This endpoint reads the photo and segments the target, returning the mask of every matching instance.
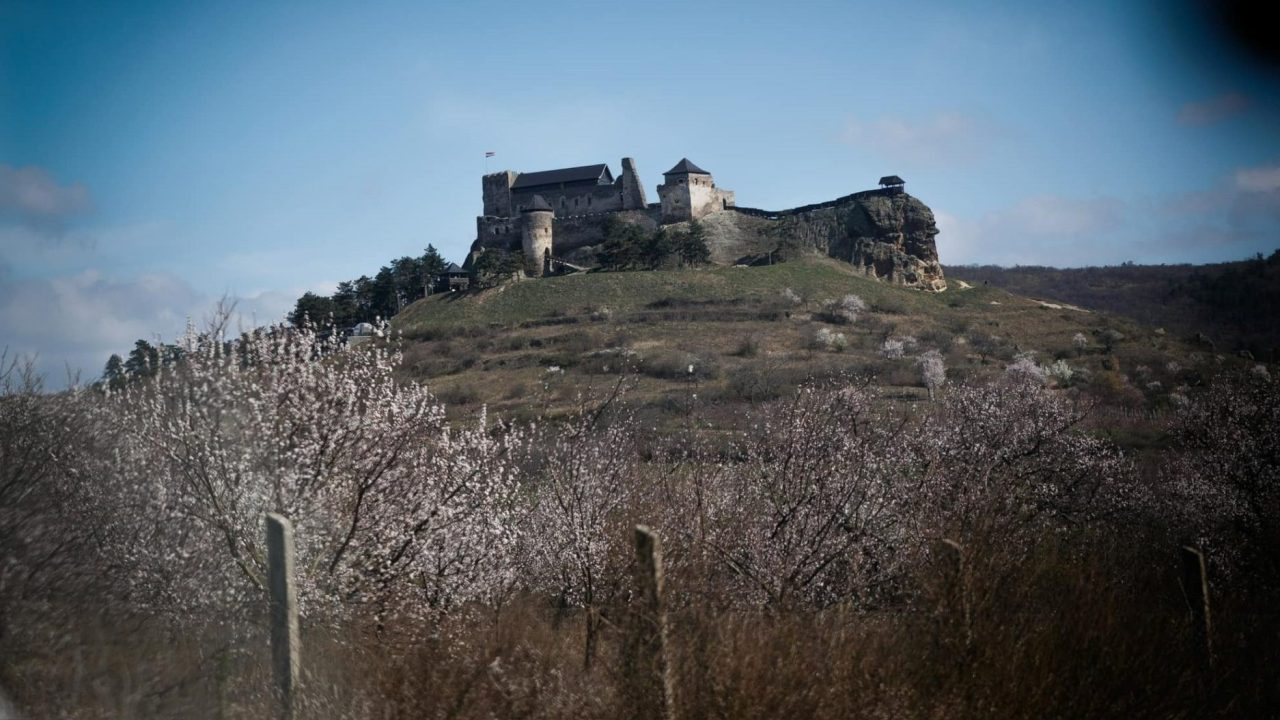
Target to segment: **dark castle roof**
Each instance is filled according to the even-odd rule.
[[[690,174],[710,174],[685,158],[684,158],[671,169],[663,175]]]
[[[894,175],[882,177],[879,181],[880,186],[905,185],[905,181],[898,176]]]
[[[606,163],[583,166],[527,173],[521,173],[512,186],[512,190],[524,190],[549,185],[557,185],[561,183],[580,182],[587,181],[598,182],[603,179],[606,183],[613,183],[613,177]]]
[[[553,212],[553,207],[540,195],[535,194],[532,198],[529,205],[522,210],[522,212],[527,212],[544,211]]]
[[[449,262],[444,271],[448,275],[468,274],[466,271],[454,262]]]

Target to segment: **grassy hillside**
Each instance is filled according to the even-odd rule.
[[[1077,268],[972,266],[946,267],[947,276],[979,285],[987,284],[1032,297],[1052,298],[1091,309],[1116,313],[1185,336],[1203,333],[1223,352],[1248,351],[1256,357],[1274,362],[1280,358],[1280,250],[1265,258],[1260,257],[1245,261],[1204,265],[1131,265]]]
[[[403,373],[427,384],[461,414],[483,403],[499,413],[522,413],[567,406],[584,390],[609,388],[622,377],[635,384],[632,393],[669,422],[684,416],[691,402],[723,408],[723,422],[732,424],[738,406],[776,398],[805,379],[849,375],[872,379],[887,399],[912,403],[928,396],[916,359],[927,350],[941,351],[951,380],[1003,373],[1019,353],[1030,351],[1042,368],[1061,360],[1073,375],[1053,382],[1079,387],[1129,409],[1168,406],[1170,393],[1198,383],[1222,362],[1233,363],[1127,319],[1015,295],[997,288],[954,282],[946,293],[930,294],[863,278],[842,262],[814,257],[767,267],[620,273],[590,273],[522,282],[482,292],[430,297],[407,308],[392,323],[406,341]],[[825,311],[828,304],[853,294],[867,305],[852,322]],[[886,342],[902,342],[902,355],[886,350]],[[1072,343],[1078,333],[1088,341],[1083,349]]]

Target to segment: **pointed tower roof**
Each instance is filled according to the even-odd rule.
[[[692,174],[704,174],[709,175],[710,173],[702,169],[684,157],[680,162],[675,165],[672,169],[662,174],[665,175]]]
[[[553,208],[540,194],[535,194],[532,198],[528,207],[525,207],[521,212],[536,212],[540,211],[553,212]]]

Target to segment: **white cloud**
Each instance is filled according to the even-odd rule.
[[[1050,195],[1041,195],[1023,199],[1008,210],[995,215],[992,219],[1001,226],[1011,228],[1024,235],[1066,237],[1109,232],[1123,224],[1123,203],[1117,199],[1104,197],[1099,198],[1079,199]]]
[[[1106,197],[1078,199],[1052,195],[1040,195],[1022,199],[1010,207],[986,213],[977,219],[968,219],[940,210],[934,212],[940,232],[937,239],[939,254],[945,264],[975,263],[1076,265],[1101,262],[1099,253],[1112,251],[1108,239],[1127,224],[1125,205],[1117,199]]]
[[[60,233],[69,218],[86,211],[92,206],[88,190],[81,184],[60,186],[47,170],[34,166],[17,168],[6,164],[0,164],[0,220],[12,220],[50,234]]]
[[[1007,208],[968,218],[935,210],[939,228],[938,249],[944,263],[1047,264],[1065,266],[1113,263],[1128,260],[1140,262],[1207,262],[1274,250],[1280,233],[1280,165],[1273,164],[1238,169],[1212,185],[1190,192],[1135,197],[1126,203],[1111,197],[1077,198],[1049,195],[1028,197]]]
[[[1251,106],[1252,102],[1249,97],[1235,92],[1229,92],[1206,100],[1186,103],[1180,108],[1177,118],[1179,123],[1191,126],[1204,126],[1214,124],[1228,119],[1245,111]]]
[[[979,154],[988,143],[1006,134],[1003,130],[986,120],[957,112],[941,112],[922,122],[913,122],[899,118],[885,117],[869,122],[857,119],[849,119],[840,135],[842,142],[878,153],[888,159],[934,164],[971,159]]]
[[[116,279],[94,269],[76,273],[48,278],[7,279],[0,273],[0,345],[11,353],[39,356],[38,365],[54,387],[61,386],[65,378],[64,367],[78,372],[83,380],[95,379],[111,353],[126,354],[137,339],[172,341],[180,336],[189,318],[200,324],[219,299],[196,290],[182,278],[163,272]],[[280,321],[298,296],[288,292],[267,291],[231,298],[236,304],[232,328],[246,328]]]
[[[1274,192],[1280,189],[1280,164],[1253,168],[1241,168],[1235,172],[1235,185],[1237,189],[1247,192]]]

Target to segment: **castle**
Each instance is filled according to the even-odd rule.
[[[662,225],[692,221],[735,205],[734,193],[716,186],[711,174],[685,158],[664,174],[664,182],[657,187],[660,203],[649,205],[633,159],[624,157],[621,162],[622,173],[616,179],[606,163],[526,173],[507,170],[486,175],[482,178],[483,214],[477,218],[477,243],[487,247],[498,245],[494,240],[519,234],[519,244],[525,260],[525,274],[537,277],[548,273],[556,255],[553,251],[556,220],[628,213],[645,217],[652,223]]]
[[[592,267],[610,220],[616,219],[654,231],[664,226],[701,220],[709,228],[708,243],[714,263],[748,265],[763,256],[773,260],[783,249],[815,251],[850,262],[870,277],[935,291],[946,288],[933,239],[938,232],[930,209],[904,192],[904,180],[893,175],[880,178],[880,189],[859,192],[827,202],[778,212],[737,206],[734,192],[717,187],[712,174],[685,158],[663,174],[663,183],[657,186],[658,202],[649,204],[633,158],[624,157],[617,177],[605,163],[526,173],[507,170],[482,176],[483,214],[477,217],[477,235],[465,264],[470,269],[487,250],[518,253],[523,261],[523,276],[534,277]]]

